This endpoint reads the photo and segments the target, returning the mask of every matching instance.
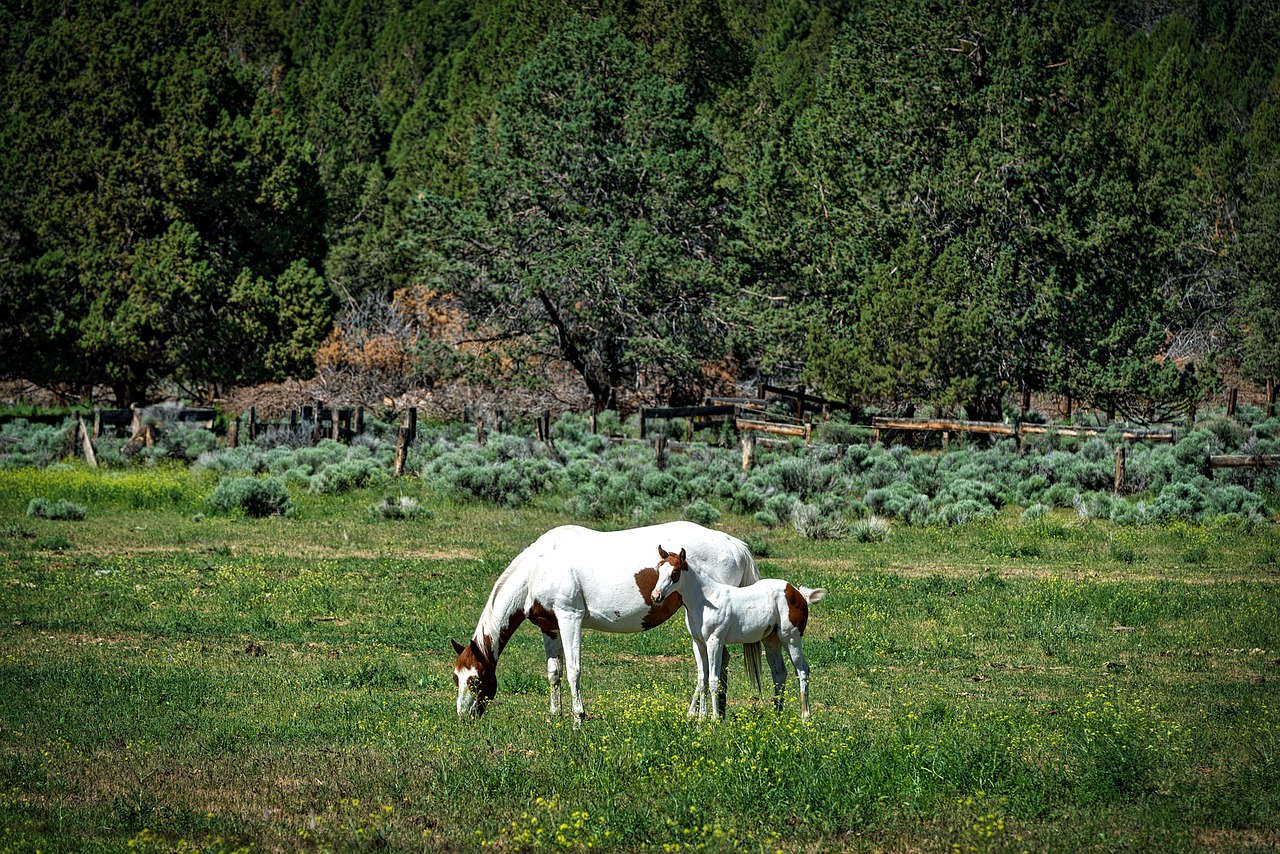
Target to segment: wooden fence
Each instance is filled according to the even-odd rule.
[[[797,439],[808,445],[812,442],[815,414],[826,420],[834,409],[849,409],[845,404],[767,384],[760,384],[757,397],[708,397],[702,406],[646,407],[639,410],[639,440],[614,435],[613,440],[651,442],[660,465],[668,453],[688,450],[696,432],[707,429],[733,432],[742,441],[743,469],[750,469],[756,444],[790,445]],[[1178,431],[1126,427],[1098,428],[1022,423],[1004,423],[961,420],[876,417],[869,419],[871,445],[888,439],[895,433],[940,432],[944,450],[952,437],[968,434],[1007,436],[1020,443],[1025,436],[1052,434],[1074,437],[1109,435],[1115,430],[1123,441],[1177,442]],[[78,415],[70,451],[84,456],[89,465],[96,465],[92,440],[106,432],[131,436],[125,454],[154,443],[156,426],[169,422],[212,429],[218,416],[214,409],[201,407],[96,409],[91,427]],[[305,432],[313,442],[326,437],[345,442],[364,431],[364,407],[336,408],[319,405],[293,409],[286,420],[259,420],[255,408],[228,423],[227,444],[235,448],[242,440],[255,441],[264,431],[286,429]],[[402,475],[417,432],[417,408],[408,408],[397,432],[395,474]],[[1208,467],[1280,467],[1280,455],[1214,455],[1209,460]],[[533,416],[536,440],[552,450],[550,413],[545,411]],[[650,437],[651,422],[684,420],[684,443],[671,439],[667,430]],[[1117,448],[1116,483],[1120,489],[1124,478],[1124,448]],[[486,442],[486,426],[483,419],[474,419],[479,443]],[[493,427],[501,432],[504,420],[500,413]],[[597,432],[597,419],[593,413],[590,429]],[[48,421],[36,415],[33,420]]]
[[[871,419],[872,433],[872,444],[880,440],[882,431],[896,430],[906,432],[941,432],[944,448],[948,444],[950,436],[968,433],[1011,437],[1020,443],[1023,436],[1052,434],[1074,437],[1085,437],[1109,434],[1109,429],[1022,423],[1012,424],[1008,423],[934,419],[905,419],[876,417]],[[1127,441],[1177,442],[1177,430],[1154,430],[1135,428],[1120,428],[1120,437]]]

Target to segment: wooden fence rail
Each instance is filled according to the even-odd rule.
[[[881,430],[943,432],[945,442],[950,433],[960,434],[967,433],[1008,436],[1020,441],[1022,436],[1054,433],[1061,436],[1082,437],[1102,436],[1110,433],[1109,429],[1021,423],[1015,424],[958,420],[922,419],[902,419],[875,417],[872,421],[872,443],[879,441]],[[1119,431],[1122,439],[1129,441],[1177,442],[1177,430],[1154,430],[1135,428],[1124,428]]]
[[[1211,468],[1267,468],[1280,467],[1280,455],[1266,455],[1257,454],[1253,455],[1210,455],[1209,464]]]

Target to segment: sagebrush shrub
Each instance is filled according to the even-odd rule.
[[[382,484],[389,479],[390,474],[385,466],[371,459],[351,459],[345,461],[325,466],[310,479],[310,488],[313,493],[323,495],[334,495],[369,486]]]
[[[989,504],[970,498],[966,498],[940,506],[930,521],[936,524],[951,526],[962,526],[972,522],[992,519],[995,515],[995,509]]]
[[[1050,515],[1052,508],[1051,506],[1043,503],[1035,503],[1026,507],[1021,515],[1020,520],[1023,525],[1033,525],[1040,522]]]
[[[1197,483],[1181,482],[1171,484],[1161,491],[1151,506],[1151,512],[1157,520],[1168,521],[1179,519],[1194,522],[1201,520],[1209,504],[1202,485]]]
[[[87,508],[83,505],[64,499],[52,500],[42,497],[32,498],[27,507],[26,515],[31,518],[38,518],[63,521],[77,521],[85,519],[87,515]]]
[[[70,448],[71,433],[75,428],[75,422],[70,420],[57,427],[51,425],[33,424],[24,419],[16,419],[0,426],[0,470],[25,467],[44,467],[61,458]]]
[[[157,443],[157,448],[161,448],[164,455],[190,463],[217,448],[217,437],[212,431],[201,428],[173,424],[166,426],[160,434]]]
[[[225,476],[206,500],[207,507],[213,512],[226,513],[242,513],[253,518],[262,518],[274,515],[292,516],[293,503],[283,479],[275,476],[261,477]]]
[[[388,495],[384,497],[383,501],[369,506],[368,511],[369,517],[376,520],[408,520],[431,517],[430,511],[421,507],[417,499],[403,495],[397,497]]]
[[[669,498],[678,491],[679,483],[674,475],[669,473],[655,470],[645,473],[641,480],[641,489],[648,495],[657,498]]]
[[[694,523],[706,526],[712,526],[720,520],[720,511],[706,500],[699,499],[692,502],[685,507],[683,513],[683,518]]]
[[[864,519],[857,520],[850,526],[849,535],[858,542],[865,543],[873,543],[886,542],[890,538],[892,526],[888,519],[872,515]]]
[[[828,504],[820,506],[802,503],[797,503],[793,508],[791,516],[792,526],[800,536],[806,539],[821,540],[840,539],[848,533],[847,522],[837,508]]]

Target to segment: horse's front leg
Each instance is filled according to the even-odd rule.
[[[543,639],[547,665],[547,675],[550,688],[550,716],[553,718],[559,714],[561,697],[560,687],[562,672],[564,664],[562,645],[559,636],[544,632]]]
[[[724,657],[724,645],[722,640],[719,636],[713,635],[706,639],[706,658],[709,670],[707,693],[708,699],[711,704],[713,718],[723,717],[725,709],[725,699],[720,692],[720,687],[723,679]]]

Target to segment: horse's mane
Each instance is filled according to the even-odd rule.
[[[523,588],[527,588],[528,574],[526,563],[529,550],[527,549],[516,556],[496,580],[480,616],[474,638],[478,639],[486,635],[495,639],[499,637],[503,626],[500,621],[510,616],[510,609],[504,614],[499,613],[499,602],[517,602],[516,608],[523,608],[525,592]],[[520,585],[522,589],[510,589],[515,585]]]

